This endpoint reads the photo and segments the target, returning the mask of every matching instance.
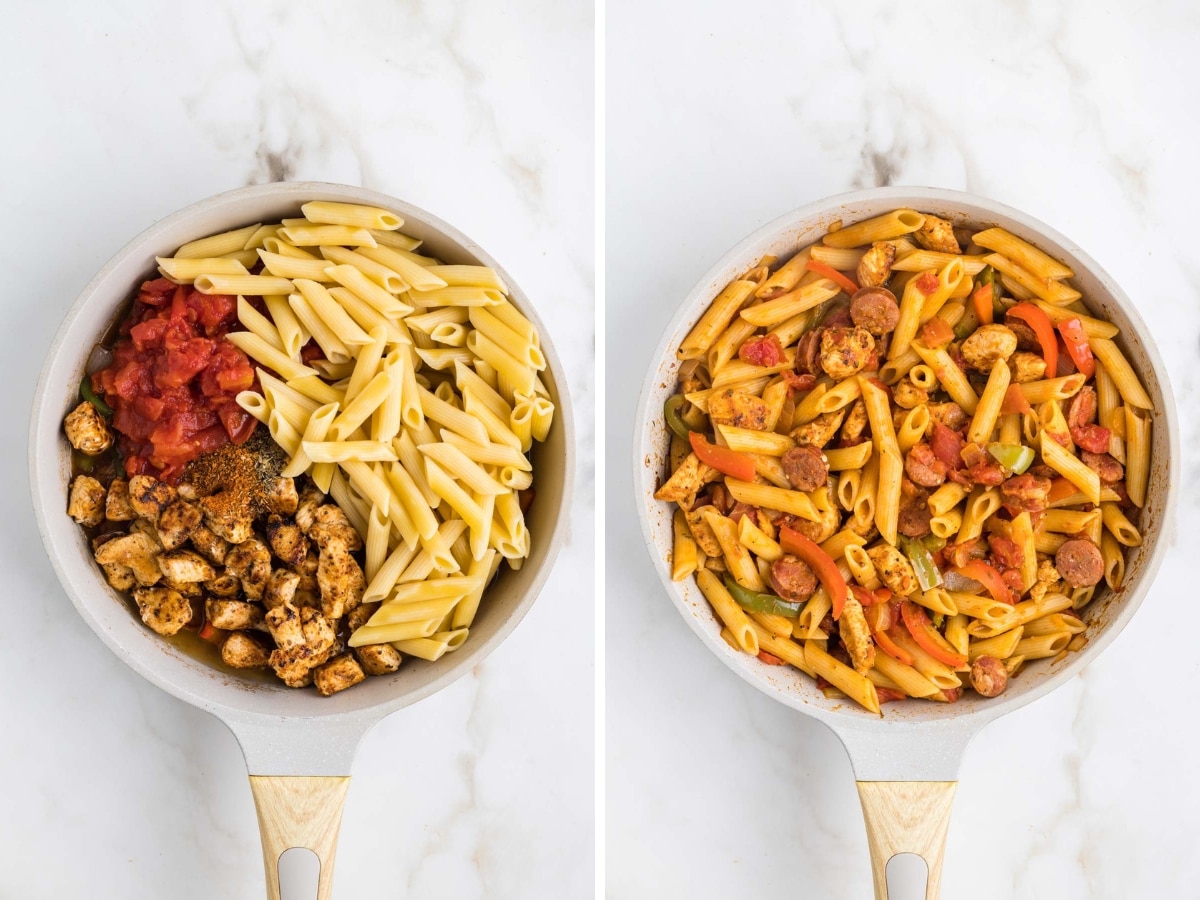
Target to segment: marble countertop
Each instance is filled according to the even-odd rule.
[[[0,346],[8,375],[0,533],[6,578],[5,627],[0,630],[0,898],[250,898],[264,896],[259,837],[243,760],[233,737],[217,720],[151,687],[111,654],[76,615],[44,555],[29,506],[25,426],[41,362],[64,312],[101,264],[144,226],[197,199],[251,182],[312,179],[359,184],[409,200],[455,224],[501,260],[535,303],[567,368],[581,450],[570,538],[539,601],[511,637],[485,662],[443,692],[385,720],[364,740],[354,766],[337,859],[336,897],[562,898],[591,896],[594,874],[593,606],[589,601],[593,564],[594,217],[593,34],[591,4],[518,0],[512,3],[184,4],[127,0],[119,3],[30,5],[7,24],[0,117],[8,124],[0,150],[4,213],[0,220],[7,274],[0,304]]]
[[[611,898],[797,896],[850,900],[872,895],[865,834],[847,755],[828,729],[771,700],[734,676],[698,641],[672,606],[650,565],[634,509],[630,450],[634,408],[654,346],[680,300],[712,263],[743,236],[789,209],[849,189],[879,185],[932,185],[975,192],[1026,211],[1073,238],[1127,289],[1159,343],[1182,415],[1182,447],[1195,448],[1199,434],[1200,270],[1193,243],[1196,197],[1193,156],[1200,82],[1190,77],[1200,36],[1200,17],[1186,4],[1048,3],[702,3],[622,2],[608,3],[606,308],[607,886]],[[1185,448],[1176,543],[1138,617],[1084,674],[1045,698],[990,725],[967,751],[950,828],[943,895],[990,900],[1196,896],[1200,875],[1194,824],[1200,780],[1193,749],[1200,731],[1187,707],[1200,660],[1165,643],[1193,600],[1188,538],[1200,531],[1200,456]]]

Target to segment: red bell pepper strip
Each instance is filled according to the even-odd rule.
[[[914,661],[912,655],[902,648],[895,644],[888,634],[887,630],[880,630],[874,634],[874,638],[877,645],[884,653],[901,663],[911,666]]]
[[[1007,390],[1002,404],[1001,411],[1002,414],[1011,414],[1015,413],[1020,414],[1032,413],[1032,408],[1018,384],[1011,384]]]
[[[934,627],[922,607],[911,601],[904,601],[901,606],[901,615],[906,628],[919,647],[935,659],[953,669],[966,664],[968,657],[954,649]]]
[[[993,289],[991,284],[984,284],[975,290],[972,295],[972,299],[977,317],[980,324],[993,324]]]
[[[787,665],[784,661],[770,653],[760,650],[757,658],[761,661],[768,665],[779,666]]]
[[[1077,370],[1089,378],[1093,376],[1095,371],[1095,361],[1080,320],[1076,318],[1071,318],[1059,323],[1058,330],[1062,337],[1067,353],[1075,364]]]
[[[955,567],[953,571],[965,577],[980,582],[996,601],[1011,605],[1015,604],[1012,592],[997,569],[988,563],[980,559],[973,559],[963,566]]]
[[[706,437],[698,432],[690,432],[689,441],[693,451],[701,462],[722,473],[743,481],[753,481],[755,474],[754,461],[750,456],[709,442]]]
[[[832,613],[835,620],[840,619],[848,594],[848,586],[834,560],[817,544],[802,534],[784,525],[779,529],[779,543],[784,551],[801,559],[809,565],[818,579],[830,595],[832,602]]]
[[[1046,378],[1056,377],[1058,362],[1058,348],[1055,330],[1046,313],[1031,302],[1023,301],[1010,308],[1007,314],[1024,322],[1033,330],[1039,342],[1046,365]]]
[[[807,263],[807,269],[835,282],[844,291],[851,296],[858,291],[859,287],[853,280],[824,263],[810,259]]]

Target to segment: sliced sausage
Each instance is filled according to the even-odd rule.
[[[914,483],[923,487],[937,487],[944,483],[948,470],[947,465],[935,455],[929,444],[922,441],[914,445],[906,456],[905,463],[905,472]]]
[[[1041,346],[1033,329],[1022,320],[1010,315],[1005,315],[1004,325],[1017,337],[1017,349],[1041,354]]]
[[[1065,542],[1058,550],[1055,559],[1055,567],[1067,584],[1077,588],[1093,586],[1099,583],[1104,573],[1104,563],[1101,551],[1091,540],[1084,538],[1075,538]]]
[[[1039,512],[1045,509],[1052,482],[1046,478],[1026,473],[1006,479],[1000,488],[1002,500],[1011,509],[1019,511]]]
[[[960,431],[965,428],[968,423],[968,418],[965,412],[956,402],[949,401],[944,403],[929,404],[927,408],[932,419],[952,431]]]
[[[1084,386],[1070,400],[1067,413],[1067,421],[1069,428],[1073,429],[1077,427],[1089,424],[1094,422],[1097,414],[1097,396],[1095,390],[1089,386]]]
[[[1081,459],[1086,466],[1099,474],[1102,484],[1110,485],[1122,480],[1124,476],[1124,466],[1109,454],[1099,454],[1084,450],[1081,454]]]
[[[971,663],[969,678],[972,688],[983,697],[996,697],[1006,689],[1008,678],[1008,672],[1002,661],[994,657],[988,656],[980,656]]]
[[[770,582],[772,587],[781,598],[790,602],[804,602],[816,591],[817,581],[811,568],[802,560],[792,555],[785,555],[772,563],[770,571]]]
[[[885,288],[879,287],[867,287],[861,289],[854,294],[850,302],[850,315],[854,325],[864,328],[873,335],[880,336],[894,330],[899,320],[899,306],[893,293]]]
[[[781,459],[784,471],[793,488],[800,491],[813,491],[825,484],[829,473],[828,461],[820,448],[810,445],[799,445],[785,452]]]
[[[822,374],[820,367],[820,350],[821,336],[820,329],[811,329],[803,334],[799,340],[797,347],[795,368],[799,373],[818,376]]]
[[[897,526],[899,533],[911,538],[920,538],[930,533],[931,513],[928,506],[929,491],[920,488],[907,478],[903,478]]]

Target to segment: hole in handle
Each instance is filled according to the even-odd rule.
[[[906,852],[894,855],[888,862],[885,868],[888,900],[925,900],[927,894],[928,868],[924,858],[914,853]]]
[[[277,864],[281,900],[317,900],[319,887],[320,859],[312,850],[301,847],[287,849],[279,858]]]

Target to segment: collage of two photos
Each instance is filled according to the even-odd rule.
[[[793,893],[842,899],[1186,897],[1200,873],[1187,838],[1198,781],[1176,695],[1196,666],[1167,643],[1186,614],[1186,536],[1194,518],[1194,362],[1200,309],[1191,299],[1186,109],[1200,84],[1158,73],[1186,70],[1200,27],[1184,4],[974,7],[606,1],[256,6],[212,12],[133,0],[121,6],[31,9],[14,21],[7,119],[25,123],[5,146],[14,293],[3,334],[14,378],[7,529],[13,626],[0,637],[6,816],[0,898],[714,898]]]

